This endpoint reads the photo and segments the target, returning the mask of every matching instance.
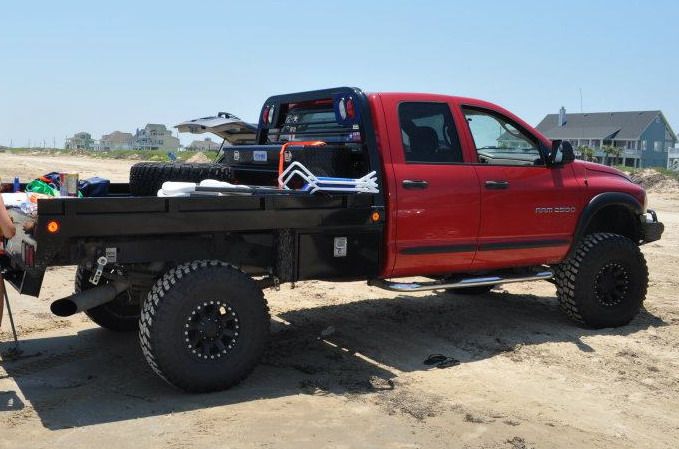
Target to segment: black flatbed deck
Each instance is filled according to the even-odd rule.
[[[356,270],[336,269],[331,266],[315,245],[328,245],[327,252],[332,254],[332,236],[357,236],[370,247],[359,259],[351,257],[345,259],[351,263],[371,261],[375,269],[367,269],[366,274],[374,274],[377,269],[383,225],[381,220],[374,222],[371,217],[374,212],[384,210],[375,204],[373,194],[331,194],[253,189],[247,193],[240,191],[185,197],[138,197],[128,196],[125,184],[112,185],[110,196],[95,198],[60,198],[39,200],[37,218],[30,218],[15,210],[10,211],[20,228],[25,221],[35,220],[35,231],[30,235],[20,230],[8,245],[11,266],[17,274],[7,277],[22,293],[37,295],[46,267],[78,265],[90,262],[110,248],[116,248],[118,264],[137,264],[159,262],[176,263],[201,257],[219,258],[254,267],[253,272],[275,270],[279,249],[281,231],[291,234],[288,251],[295,255],[293,280],[328,276],[335,278],[359,275]],[[24,255],[27,246],[33,248],[34,255],[29,266]],[[57,222],[58,232],[48,232],[48,223]]]

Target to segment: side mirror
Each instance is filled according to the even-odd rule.
[[[550,165],[561,165],[573,162],[575,159],[575,154],[571,144],[567,141],[557,140],[552,141],[552,148],[550,153],[549,158]]]

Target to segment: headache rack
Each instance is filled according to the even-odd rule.
[[[240,145],[223,148],[220,161],[231,168],[234,183],[254,185],[276,185],[279,174],[292,163],[298,162],[320,177],[360,178],[377,169],[379,178],[379,164],[367,100],[364,94],[357,88],[340,87],[332,89],[274,96],[266,100],[259,118],[256,145]],[[307,145],[311,141],[324,143],[318,147]]]
[[[331,89],[275,96],[268,98],[261,110],[258,126],[257,143],[261,144],[274,143],[285,143],[291,141],[323,140],[327,143],[362,143],[366,141],[366,130],[362,118],[369,116],[364,94],[357,88],[340,87]]]

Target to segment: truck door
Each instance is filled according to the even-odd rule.
[[[572,166],[547,167],[546,156],[538,138],[522,127],[518,122],[495,110],[472,106],[462,106],[462,112],[468,125],[461,132],[467,134],[465,140],[479,159],[475,165],[481,188],[481,220],[479,234],[479,246],[473,268],[482,269],[506,266],[508,262],[513,266],[528,265],[560,260],[568,250],[579,213],[579,189],[572,171]]]
[[[390,217],[395,225],[395,244],[391,246],[396,251],[392,276],[401,276],[442,273],[465,270],[471,266],[476,249],[479,220],[480,196],[478,180],[473,166],[463,164],[462,150],[450,106],[447,102],[402,101],[401,97],[382,98],[389,131],[389,145],[395,182],[395,196]]]

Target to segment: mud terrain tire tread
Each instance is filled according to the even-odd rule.
[[[554,270],[558,297],[561,309],[572,319],[585,327],[594,328],[615,327],[627,324],[637,315],[646,297],[648,284],[648,268],[644,257],[639,248],[633,241],[622,235],[610,233],[594,233],[586,236],[580,243],[574,253]],[[608,310],[597,303],[594,289],[596,274],[604,262],[618,262],[626,265],[631,278],[631,292],[625,298],[624,302]]]
[[[217,260],[199,260],[176,266],[156,281],[144,303],[139,323],[139,338],[142,351],[149,365],[159,376],[172,385],[189,392],[205,392],[223,390],[236,384],[246,377],[257,364],[268,344],[270,319],[268,307],[262,291],[247,274],[228,264]],[[228,301],[238,313],[242,334],[230,355],[218,360],[200,360],[193,358],[184,347],[182,330],[187,313],[205,299],[211,298]]]
[[[164,163],[142,162],[132,166],[130,170],[130,191],[133,196],[156,196],[163,183],[167,181],[192,182],[197,183],[206,179],[213,179],[223,181],[229,181],[231,178],[231,170],[226,165],[211,163],[198,164],[184,163]]]

